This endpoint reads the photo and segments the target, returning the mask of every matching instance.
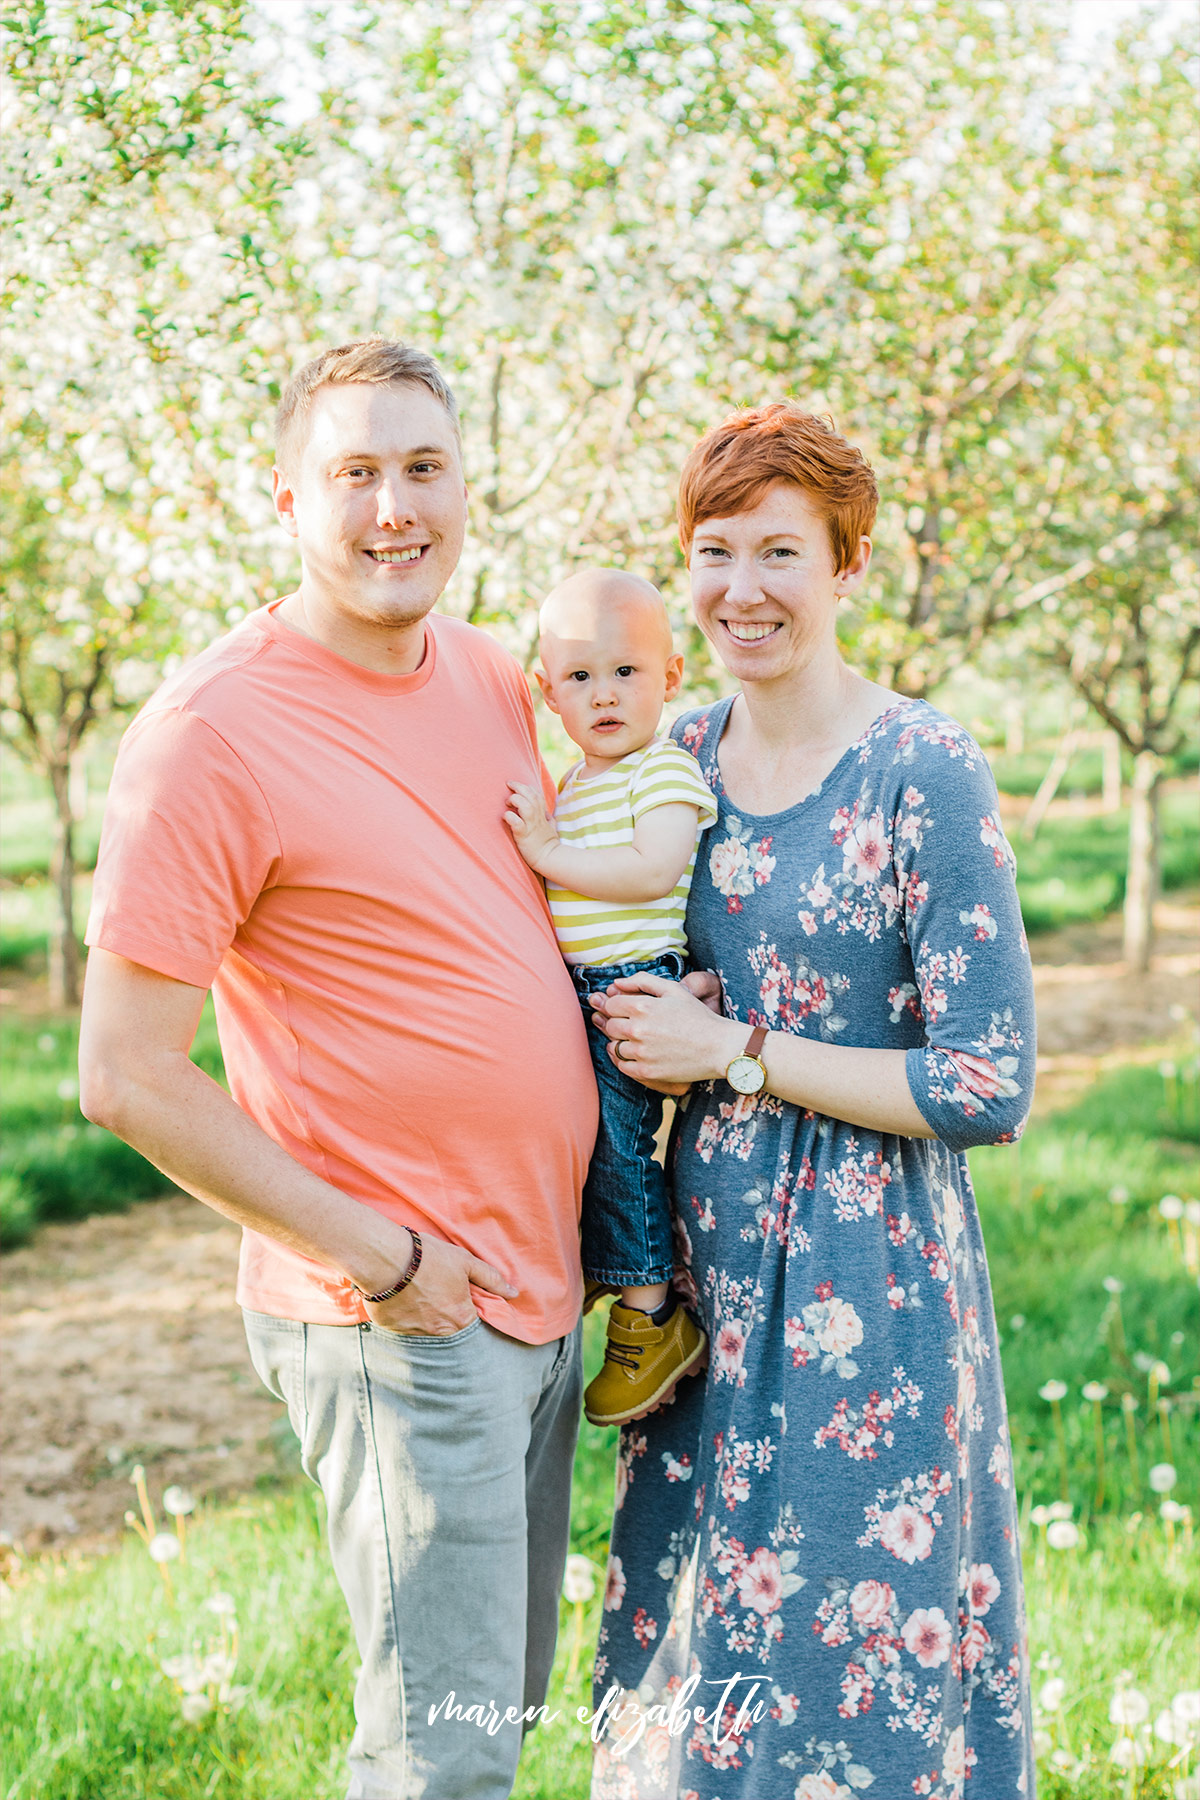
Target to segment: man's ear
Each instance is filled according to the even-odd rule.
[[[684,658],[682,653],[672,653],[666,665],[665,700],[670,701],[680,692],[682,686],[684,670]]]
[[[557,715],[561,712],[554,695],[553,685],[551,679],[543,669],[538,666],[534,671],[543,699],[548,708]]]
[[[283,471],[277,467],[272,468],[272,495],[277,516],[285,531],[294,538],[298,536],[298,528],[294,508],[294,493],[289,479]]]

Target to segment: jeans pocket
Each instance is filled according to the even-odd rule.
[[[483,1319],[478,1315],[474,1320],[456,1332],[445,1334],[414,1334],[395,1330],[370,1322],[370,1331],[386,1340],[394,1340],[402,1344],[416,1348],[453,1346],[461,1343],[482,1327]]]

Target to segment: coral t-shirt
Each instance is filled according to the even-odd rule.
[[[183,983],[212,989],[229,1084],[236,1102],[296,1160],[354,1199],[491,1261],[521,1292],[511,1301],[475,1290],[480,1313],[496,1328],[525,1342],[546,1342],[574,1327],[582,1299],[577,1232],[580,1190],[596,1133],[596,1096],[581,1009],[558,951],[541,883],[522,860],[502,819],[509,780],[550,784],[540,763],[528,686],[513,659],[481,630],[431,614],[420,668],[396,677],[362,669],[281,623],[271,607],[261,609],[165,683],[124,735],[108,799],[87,941]],[[244,1233],[237,1298],[250,1309],[311,1323],[354,1323],[367,1315],[342,1276],[252,1230]]]

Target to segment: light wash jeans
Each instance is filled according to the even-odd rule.
[[[543,1703],[553,1658],[568,1533],[571,1471],[581,1399],[580,1331],[546,1345],[530,1347],[478,1321],[447,1337],[411,1337],[370,1325],[321,1327],[246,1311],[246,1329],[253,1365],[269,1390],[287,1403],[305,1471],[325,1493],[332,1563],[349,1608],[362,1665],[354,1700],[357,1727],[350,1747],[348,1800],[508,1800],[523,1737],[520,1714]],[[458,1707],[481,1706],[486,1725],[428,1713],[452,1693]],[[488,1734],[489,1706],[513,1720]]]

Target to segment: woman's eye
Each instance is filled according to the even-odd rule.
[[[635,672],[633,666],[629,665],[621,665],[615,670],[618,677],[626,678],[632,676]]]
[[[780,558],[789,558],[795,555],[795,551],[787,547],[773,547],[769,553],[772,556]]]

